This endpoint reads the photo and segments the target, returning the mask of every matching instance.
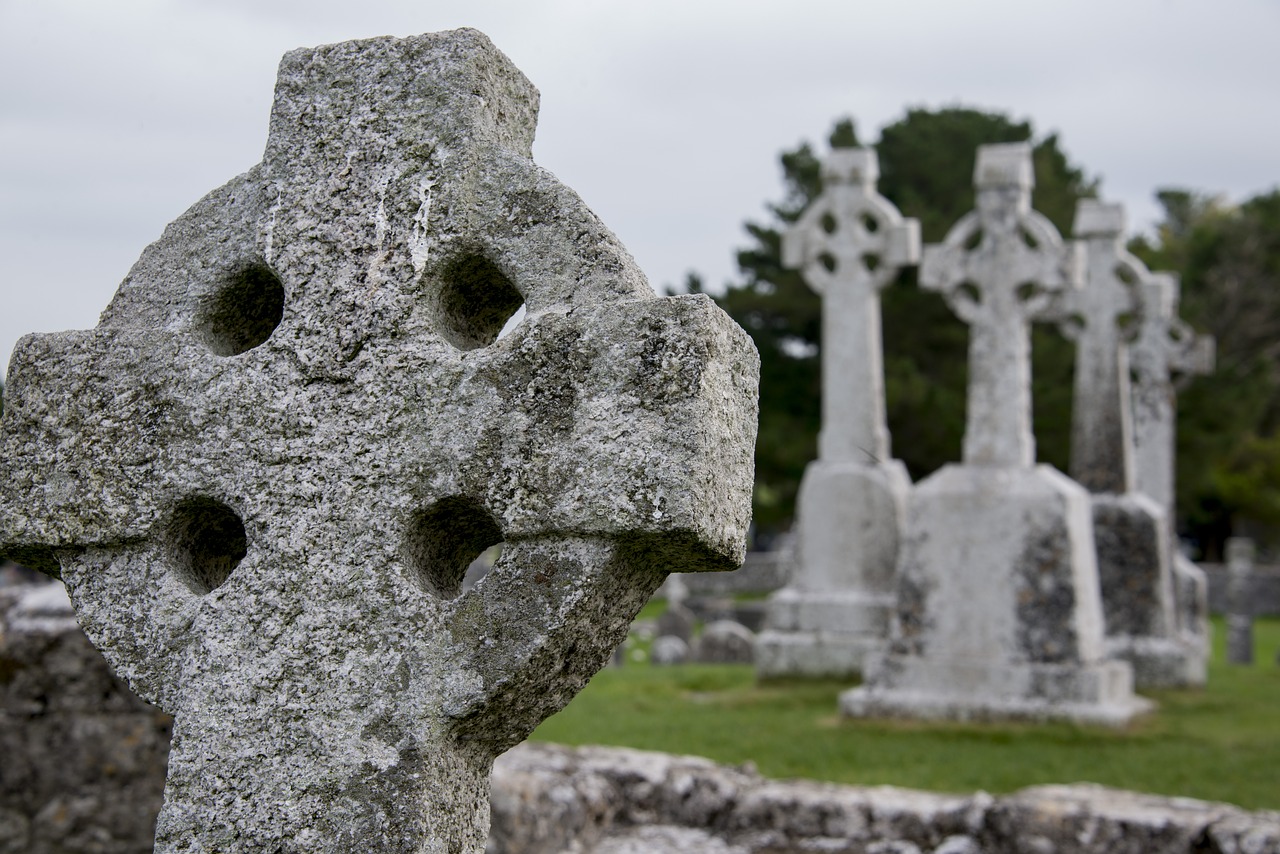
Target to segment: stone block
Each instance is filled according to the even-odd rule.
[[[900,559],[896,618],[888,652],[870,661],[864,685],[840,696],[844,714],[970,719],[1067,719],[1117,725],[1152,707],[1132,694],[1132,668],[1104,658],[1102,619],[1088,493],[1047,465],[1031,469],[949,465],[916,487],[908,511],[908,533]]]

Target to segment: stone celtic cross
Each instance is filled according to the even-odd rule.
[[[1155,272],[1142,286],[1138,328],[1130,348],[1130,363],[1132,371],[1133,433],[1136,489],[1156,500],[1172,520],[1175,500],[1174,480],[1176,431],[1175,375],[1203,375],[1212,372],[1215,358],[1215,342],[1211,336],[1199,335],[1178,317],[1179,281],[1173,274]]]
[[[878,161],[872,149],[836,149],[822,162],[823,192],[783,236],[782,259],[785,266],[802,269],[806,283],[823,298],[822,363],[822,426],[818,456],[831,462],[884,460],[890,456],[890,443],[885,416],[883,362],[879,291],[893,280],[902,266],[918,263],[920,252],[919,223],[903,219],[895,207],[876,192]]]
[[[797,497],[796,565],[788,584],[769,598],[765,628],[755,646],[756,671],[763,677],[803,675],[845,678],[859,673],[866,653],[880,645],[887,630],[899,537],[909,480],[904,465],[891,458],[885,410],[879,291],[893,280],[901,266],[919,260],[919,225],[913,220],[903,220],[896,208],[876,192],[878,162],[871,149],[836,149],[822,162],[823,191],[783,237],[783,264],[801,270],[806,281],[822,298],[822,420],[818,459],[807,464]]]
[[[147,248],[92,331],[25,337],[15,350],[0,437],[0,552],[64,578],[85,631],[138,693],[176,717],[157,851],[481,852],[487,835],[490,763],[570,699],[624,637],[629,621],[669,570],[731,569],[741,560],[749,511],[757,365],[750,339],[705,297],[657,299],[624,249],[571,191],[530,161],[538,92],[480,32],[466,30],[404,39],[383,38],[291,52],[282,61],[263,162],[197,203]],[[458,589],[468,561],[497,542],[506,543],[495,569],[467,594]],[[523,302],[528,315],[508,337],[494,341],[505,320]]]
[[[958,220],[940,245],[926,246],[919,278],[921,286],[941,292],[957,315],[970,325],[969,378],[963,456],[965,464],[1026,467],[1035,463],[1034,440],[1031,429],[1029,322],[1047,313],[1055,291],[1080,287],[1080,259],[1075,244],[1065,245],[1051,223],[1030,207],[1034,178],[1030,145],[1023,143],[980,146],[975,167],[976,209]]]
[[[1143,263],[1124,249],[1124,207],[1088,199],[1079,201],[1074,226],[1075,237],[1084,242],[1087,262],[1085,287],[1064,293],[1061,308],[1066,315],[1059,327],[1077,343],[1070,465],[1070,475],[1093,493],[1126,493],[1133,487],[1132,434],[1128,343],[1137,326],[1143,284],[1151,275]]]

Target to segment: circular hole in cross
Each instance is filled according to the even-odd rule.
[[[824,252],[818,256],[817,260],[826,271],[833,273],[837,270],[838,265],[837,260],[833,254]]]
[[[861,218],[861,222],[864,230],[869,234],[875,234],[879,228],[879,223],[876,218],[868,214],[863,214]]]
[[[237,513],[224,503],[209,497],[201,496],[185,500],[175,508],[170,526],[170,542],[173,559],[179,576],[193,592],[203,595],[222,585],[247,553],[247,535],[242,521]]]
[[[405,541],[405,555],[407,563],[417,580],[428,593],[447,599],[459,596],[469,569],[488,549],[503,542],[503,534],[495,518],[474,499],[451,495],[413,514]]]
[[[823,214],[820,220],[820,224],[823,231],[827,234],[834,234],[838,228],[838,222],[834,215],[828,212]]]
[[[278,277],[265,265],[255,264],[240,269],[225,280],[215,292],[207,305],[201,325],[204,338],[211,351],[220,356],[234,356],[257,347],[267,340],[282,321],[285,297],[284,289]]]
[[[444,336],[454,346],[464,351],[491,345],[508,322],[524,304],[523,296],[491,260],[478,253],[466,253],[456,257],[444,265],[440,273],[439,310],[438,314]]]
[[[1126,285],[1134,285],[1138,282],[1138,278],[1130,267],[1125,264],[1117,264],[1114,268],[1114,274],[1118,280]]]

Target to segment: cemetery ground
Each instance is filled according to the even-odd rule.
[[[889,785],[937,791],[1007,793],[1031,785],[1090,782],[1118,788],[1232,803],[1250,809],[1280,809],[1280,669],[1274,661],[1280,642],[1280,619],[1259,619],[1255,624],[1255,665],[1234,667],[1225,663],[1225,625],[1221,617],[1213,620],[1213,650],[1207,688],[1143,692],[1160,703],[1157,711],[1119,729],[1069,724],[959,723],[840,719],[836,696],[851,685],[843,680],[782,680],[758,682],[751,665],[686,665],[659,667],[635,661],[601,671],[565,709],[542,724],[531,738],[574,745],[599,744],[703,756],[728,764],[752,763],[765,777],[815,779],[855,785]],[[665,605],[652,602],[639,619],[654,618]]]

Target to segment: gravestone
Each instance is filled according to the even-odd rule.
[[[1255,552],[1254,542],[1248,537],[1230,537],[1226,543],[1226,555],[1228,566],[1228,612],[1226,617],[1227,627],[1227,660],[1229,664],[1250,665],[1254,662],[1253,646],[1253,606],[1251,594],[1251,585]]]
[[[661,635],[654,639],[650,651],[650,663],[658,666],[682,664],[688,661],[690,653],[689,643],[679,637],[671,635]]]
[[[677,637],[688,644],[692,639],[697,620],[696,615],[688,608],[679,602],[669,603],[666,610],[657,618],[656,631],[658,637],[669,636]]]
[[[714,621],[705,626],[702,633],[692,642],[690,656],[692,661],[713,664],[750,664],[754,662],[755,648],[757,639],[755,633],[736,621],[725,619]]]
[[[955,312],[970,325],[968,406],[962,465],[948,465],[915,487],[911,496],[898,570],[896,610],[888,652],[870,661],[864,685],[841,695],[841,711],[853,716],[1066,719],[1119,725],[1149,705],[1133,695],[1129,664],[1105,659],[1102,616],[1088,496],[1081,487],[1048,466],[1035,466],[1030,403],[1030,322],[1049,310],[1053,292],[1080,285],[1079,255],[1029,203],[1033,177],[1029,144],[981,146],[976,163],[977,208],[955,224],[942,244],[925,248],[920,285],[942,292]]]
[[[0,553],[64,579],[84,630],[137,693],[174,715],[174,737],[156,842],[158,851],[483,851],[492,760],[568,701],[625,637],[631,619],[669,572],[730,569],[742,561],[749,510],[757,364],[749,338],[705,297],[657,298],[625,250],[575,194],[530,161],[538,92],[480,32],[462,30],[403,39],[382,38],[293,51],[282,59],[263,162],[195,204],[142,253],[94,330],[24,337],[14,352],[0,436]],[[494,568],[466,594],[458,589],[468,562],[496,542],[506,544]],[[506,338],[494,338],[522,301],[527,315]]]
[[[807,465],[797,498],[797,564],[788,585],[770,596],[757,650],[757,673],[763,677],[794,675],[848,677],[861,673],[863,656],[884,644],[892,608],[893,576],[909,481],[904,465],[891,457],[885,413],[879,293],[904,265],[919,261],[919,229],[916,220],[903,220],[896,209],[876,192],[878,162],[872,149],[835,149],[822,164],[823,192],[783,237],[783,263],[802,270],[806,282],[822,297],[822,419],[818,459]]]
[[[1198,335],[1178,317],[1179,281],[1172,274],[1156,273],[1142,284],[1142,306],[1137,333],[1130,346],[1133,411],[1133,431],[1136,489],[1151,497],[1165,510],[1175,542],[1172,550],[1176,617],[1180,635],[1186,643],[1207,658],[1209,649],[1208,596],[1206,574],[1177,549],[1175,519],[1176,377],[1211,373],[1215,355],[1213,338]]]
[[[1063,293],[1058,307],[1065,317],[1060,326],[1076,343],[1070,475],[1090,492],[1108,655],[1132,663],[1136,687],[1172,687],[1204,684],[1208,659],[1202,645],[1186,642],[1178,629],[1171,553],[1173,541],[1166,509],[1135,489],[1132,429],[1129,348],[1143,305],[1142,289],[1153,274],[1123,247],[1125,217],[1121,206],[1086,198],[1077,204],[1074,232],[1085,248],[1087,261],[1084,288]]]

